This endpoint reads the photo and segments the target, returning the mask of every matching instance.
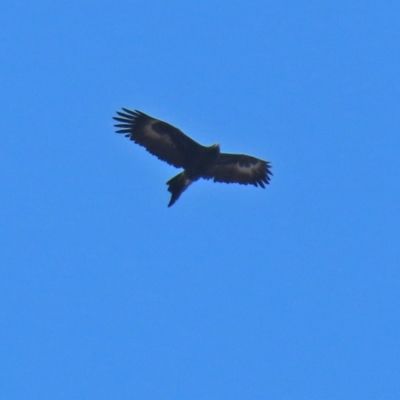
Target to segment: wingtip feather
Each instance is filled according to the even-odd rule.
[[[136,110],[131,110],[127,108],[121,107],[121,109],[125,111],[127,113],[135,117],[139,115],[139,112]]]

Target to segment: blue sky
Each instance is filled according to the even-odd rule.
[[[73,1],[67,2],[18,0],[0,5],[2,144],[0,151],[0,256],[0,399],[400,399],[400,191],[399,187],[400,121],[400,5],[393,1],[229,1]],[[274,175],[267,189],[198,181],[169,209],[165,182],[178,171],[114,132],[112,117],[121,106],[137,109],[174,124],[204,145],[219,142],[223,151],[249,154],[271,161]]]

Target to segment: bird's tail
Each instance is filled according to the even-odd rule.
[[[186,176],[185,171],[183,171],[169,180],[167,183],[168,187],[168,191],[172,194],[169,202],[168,207],[172,206],[177,200],[185,189],[189,186],[192,181]]]

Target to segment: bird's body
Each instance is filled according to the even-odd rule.
[[[171,197],[168,206],[172,206],[186,188],[193,182],[201,178],[212,179],[217,182],[248,184],[264,187],[269,183],[271,172],[269,163],[248,155],[221,153],[219,145],[203,146],[187,136],[177,128],[167,123],[151,117],[139,111],[132,111],[123,107],[123,112],[117,111],[118,116],[112,117],[120,123],[114,125],[118,128],[117,133],[122,133],[138,144],[144,147],[152,154],[171,165],[185,170],[167,182]]]

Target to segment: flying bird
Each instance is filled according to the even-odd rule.
[[[165,122],[152,117],[137,110],[133,111],[123,107],[121,111],[117,111],[118,116],[112,118],[119,123],[115,124],[117,134],[121,133],[136,143],[144,147],[147,151],[176,168],[183,168],[183,171],[167,181],[168,191],[172,194],[168,206],[172,206],[191,183],[201,178],[218,182],[248,184],[265,188],[264,184],[268,184],[272,175],[270,163],[248,155],[240,154],[221,153],[219,143],[208,146],[201,145],[186,135],[177,128]]]

